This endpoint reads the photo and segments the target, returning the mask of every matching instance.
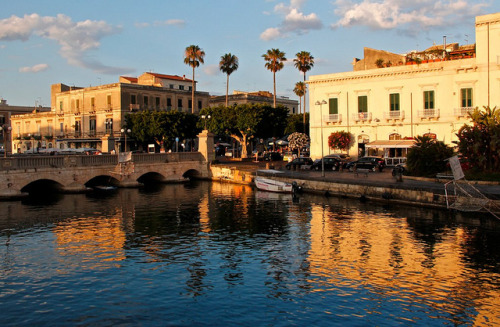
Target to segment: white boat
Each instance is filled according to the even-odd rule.
[[[254,182],[257,188],[260,190],[272,192],[287,193],[293,193],[294,187],[292,183],[285,182],[272,179],[260,176],[256,176],[254,179]],[[283,172],[277,170],[273,170],[269,169],[270,170],[258,170],[257,175],[259,172],[263,173],[276,175],[277,174],[283,174]]]

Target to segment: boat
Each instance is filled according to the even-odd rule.
[[[286,193],[294,193],[294,185],[291,183],[276,180],[268,178],[262,176],[258,176],[258,173],[273,174],[271,175],[283,174],[283,172],[278,170],[269,169],[265,170],[261,170],[257,171],[257,175],[254,179],[255,186],[260,190],[271,192]]]

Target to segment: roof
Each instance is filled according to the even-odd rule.
[[[146,74],[152,75],[152,76],[163,79],[178,80],[192,82],[192,80],[190,79],[185,78],[185,76],[181,77],[181,76],[174,75],[170,75],[154,73],[147,72]]]
[[[131,82],[132,83],[136,83],[138,82],[138,78],[136,77],[120,76],[122,78]]]
[[[370,148],[410,148],[415,144],[415,140],[378,140],[366,144],[365,147]]]

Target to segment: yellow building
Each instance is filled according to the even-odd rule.
[[[36,112],[28,114],[11,116],[12,138],[12,148],[14,153],[20,153],[35,148],[56,148],[60,149],[89,147],[98,149],[104,152],[112,151],[118,145],[123,144],[124,135],[121,131],[124,125],[125,115],[137,111],[149,109],[154,110],[175,110],[191,112],[192,104],[191,92],[192,88],[192,80],[177,76],[152,73],[145,73],[138,77],[127,77],[121,76],[118,83],[109,84],[92,87],[73,87],[62,84],[55,84],[51,86],[51,112]],[[195,91],[195,113],[208,106],[209,96],[208,92]]]
[[[354,60],[355,71],[340,73],[311,76],[309,81],[311,156],[315,158],[334,152],[328,146],[328,136],[334,131],[343,131],[350,132],[354,141],[348,151],[352,158],[367,155],[383,155],[389,165],[404,160],[406,149],[413,144],[412,137],[426,134],[450,145],[457,140],[456,134],[461,126],[469,122],[467,113],[477,107],[500,105],[500,13],[476,17],[476,45],[457,46],[458,44],[434,46],[423,52],[412,52],[397,62],[382,68],[376,68],[360,60]],[[376,53],[370,50],[371,61],[375,59]]]

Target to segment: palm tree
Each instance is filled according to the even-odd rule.
[[[238,69],[238,57],[229,53],[222,55],[219,64],[219,69],[223,72],[227,74],[226,93],[226,108],[228,105],[228,94],[229,76],[230,74]]]
[[[295,84],[295,87],[293,91],[298,97],[299,95],[299,112],[298,112],[300,115],[300,109],[302,106],[302,102],[301,100],[304,95],[305,95],[306,87],[305,83],[301,81]],[[305,102],[305,99],[304,100]]]
[[[262,55],[262,56],[266,62],[265,67],[269,70],[273,72],[274,95],[273,102],[273,107],[276,107],[276,80],[275,75],[277,71],[281,70],[284,66],[284,62],[287,60],[284,52],[282,52],[278,49],[274,49],[267,50],[267,53]]]
[[[294,60],[294,65],[299,71],[303,73],[304,77],[304,83],[306,80],[306,72],[310,70],[314,65],[314,58],[310,53],[310,52],[305,51],[301,51],[296,54],[296,58]],[[304,118],[303,116],[304,124],[305,125],[306,116],[305,118],[306,110],[306,90],[304,90],[304,105],[303,112]]]
[[[192,100],[191,104],[192,108],[192,113],[194,113],[195,101],[194,102],[195,86],[195,68],[204,63],[205,52],[196,45],[191,45],[186,47],[184,57],[184,63],[192,67],[193,71],[192,86]]]

